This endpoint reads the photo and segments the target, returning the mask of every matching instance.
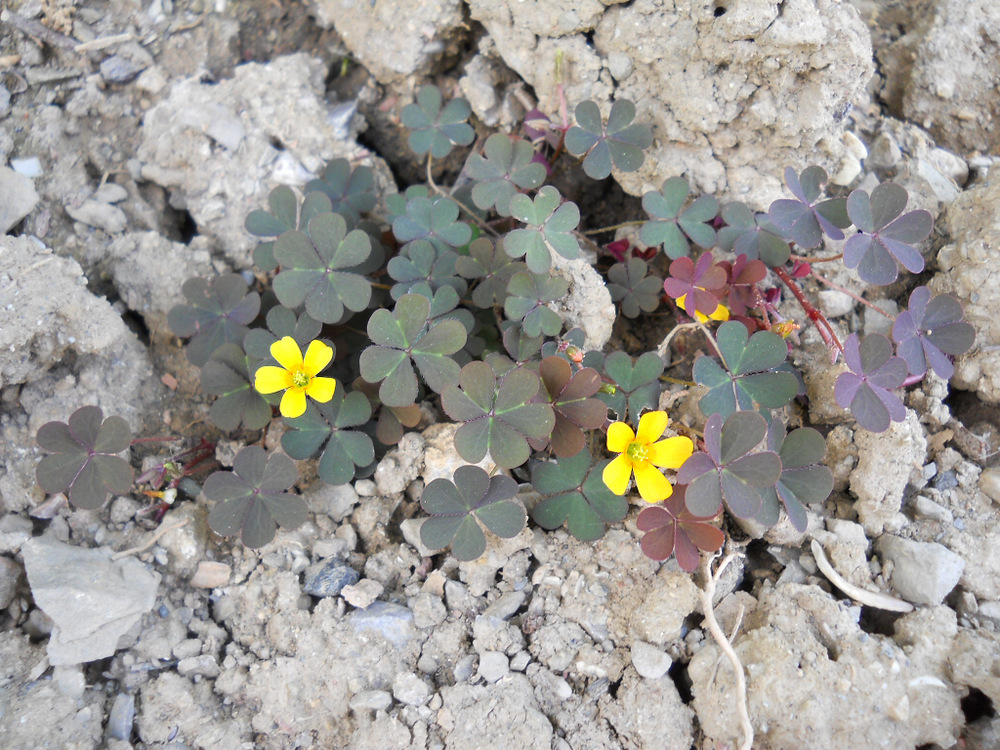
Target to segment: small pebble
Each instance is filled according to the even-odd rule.
[[[367,690],[356,694],[350,699],[350,708],[355,711],[369,711],[386,710],[392,705],[392,697],[389,692],[382,690]]]
[[[13,600],[17,590],[17,584],[21,574],[21,566],[15,561],[6,557],[0,557],[0,610],[5,609],[10,605]]]
[[[494,683],[498,681],[509,674],[510,670],[508,658],[503,653],[494,651],[487,651],[480,656],[479,674],[487,683]]]
[[[220,672],[219,666],[214,656],[206,654],[180,660],[177,664],[177,672],[182,676],[190,678],[197,676],[202,676],[208,678],[213,678],[218,676]]]
[[[995,502],[1000,503],[1000,469],[994,468],[989,468],[982,472],[979,479],[979,489]]]
[[[229,582],[231,574],[231,567],[227,564],[220,562],[203,560],[199,562],[197,569],[190,580],[190,584],[196,588],[201,588],[210,589],[225,586]]]
[[[125,83],[136,77],[143,69],[120,55],[112,55],[103,61],[100,66],[100,72],[103,79],[110,83]]]
[[[632,663],[639,675],[648,679],[659,679],[667,673],[673,662],[669,655],[652,645],[638,640],[632,645],[631,652]]]
[[[366,608],[370,605],[382,594],[384,587],[381,583],[368,579],[362,579],[357,584],[344,586],[340,593],[343,598],[350,604],[355,607],[362,609]]]
[[[954,471],[943,471],[935,477],[932,484],[935,489],[942,491],[958,486],[958,480]]]
[[[417,706],[422,705],[428,701],[431,695],[431,690],[427,683],[414,672],[405,672],[397,675],[393,681],[392,693],[396,700],[404,704]]]
[[[307,577],[303,590],[312,596],[321,597],[335,596],[341,593],[345,586],[356,584],[360,579],[360,574],[355,570],[337,560],[331,560]]]
[[[110,739],[128,740],[132,732],[135,713],[135,697],[124,693],[119,693],[115,698],[109,714],[107,726],[107,734]]]

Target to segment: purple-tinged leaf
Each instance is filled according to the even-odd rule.
[[[897,354],[905,360],[910,373],[917,376],[924,375],[929,365],[941,378],[948,379],[954,374],[954,366],[947,355],[959,355],[971,348],[975,339],[975,331],[971,325],[963,321],[964,311],[958,300],[949,295],[940,295],[931,299],[928,287],[921,286],[914,289],[909,299],[909,309],[899,315],[892,329],[892,336],[897,345]]]
[[[845,361],[852,372],[842,373],[836,381],[834,391],[835,399],[841,407],[850,409],[861,427],[874,432],[882,432],[889,428],[890,421],[903,421],[905,417],[905,407],[899,398],[890,391],[901,386],[907,374],[907,365],[900,357],[892,355],[892,345],[888,338],[880,334],[872,334],[859,341],[857,334],[852,334],[844,343]]]

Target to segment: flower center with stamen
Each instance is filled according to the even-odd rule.
[[[310,379],[309,375],[305,372],[301,370],[298,370],[292,373],[292,383],[294,387],[304,387],[309,384]]]
[[[646,461],[648,457],[648,446],[637,442],[631,442],[627,449],[627,455],[634,461]]]

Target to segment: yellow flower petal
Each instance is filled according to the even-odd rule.
[[[656,503],[666,499],[672,494],[672,486],[663,474],[647,461],[633,463],[633,468],[635,475],[637,488],[640,495],[644,500],[650,503]]]
[[[615,494],[620,495],[624,495],[631,477],[632,469],[632,461],[626,454],[622,454],[610,462],[603,471],[602,476],[605,485]]]
[[[325,368],[330,362],[333,356],[333,349],[321,341],[315,340],[309,343],[303,362],[303,368],[306,373],[311,376],[315,376]]]
[[[661,437],[667,426],[668,422],[668,417],[665,411],[652,411],[643,414],[640,418],[636,441],[647,445],[653,443]]]
[[[270,348],[271,356],[283,367],[288,370],[300,369],[303,363],[301,351],[298,345],[290,335],[285,337],[273,343]]]
[[[306,408],[306,397],[304,392],[304,388],[288,388],[282,397],[279,407],[280,412],[284,417],[293,418],[301,416],[304,412]]]
[[[287,370],[279,367],[271,366],[263,366],[256,371],[254,386],[257,391],[263,394],[270,394],[288,388],[292,386],[291,375]]]
[[[719,321],[726,321],[730,319],[730,310],[720,303],[709,317],[714,320]]]
[[[635,438],[635,434],[629,425],[623,422],[615,422],[609,426],[607,433],[607,446],[609,451],[615,453],[620,453],[624,452]]]
[[[334,395],[336,383],[335,379],[326,377],[314,377],[311,381],[305,388],[305,394],[316,401],[321,403],[325,403],[330,401]]]
[[[688,437],[678,436],[659,441],[649,447],[648,460],[653,464],[662,468],[679,469],[693,453],[693,443]]]
[[[686,299],[686,293],[677,298],[676,299],[676,303],[679,308],[683,309]]]

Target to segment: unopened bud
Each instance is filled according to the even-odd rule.
[[[800,330],[800,326],[793,321],[782,321],[784,322],[777,323],[772,326],[771,331],[780,335],[783,339],[787,339],[794,331]]]

